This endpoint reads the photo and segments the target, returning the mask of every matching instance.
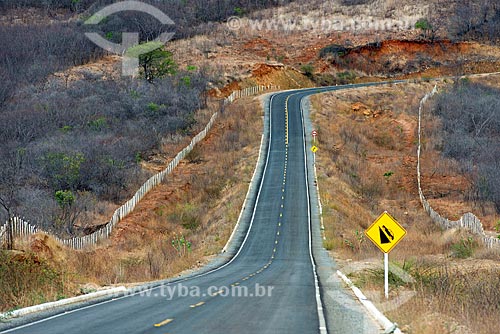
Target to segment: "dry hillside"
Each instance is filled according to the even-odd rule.
[[[411,302],[402,304],[399,309],[387,308],[388,315],[404,326],[408,333],[495,333],[494,324],[499,317],[498,298],[500,287],[498,271],[499,255],[484,249],[468,234],[458,231],[441,231],[430,220],[420,206],[416,187],[415,156],[416,109],[421,97],[432,89],[433,83],[426,82],[429,77],[497,71],[500,67],[500,48],[484,40],[450,40],[444,24],[434,21],[437,13],[452,20],[457,1],[336,0],[332,1],[296,1],[276,8],[254,11],[231,23],[201,23],[195,33],[168,43],[166,47],[181,70],[192,66],[207,71],[209,106],[194,114],[194,125],[187,132],[181,130],[165,137],[160,146],[141,160],[141,172],[149,173],[160,170],[219,107],[219,99],[239,89],[256,85],[274,85],[284,89],[308,87],[321,84],[334,84],[402,78],[425,79],[410,84],[346,91],[313,97],[313,119],[319,132],[318,172],[326,230],[325,246],[337,260],[341,269],[352,276],[381,308],[387,307],[380,295],[380,253],[363,237],[363,231],[381,211],[387,209],[408,228],[409,235],[390,256],[395,264],[412,274],[416,281],[408,283],[391,277],[391,299],[412,291]],[[227,108],[206,140],[183,161],[166,183],[150,193],[133,213],[118,225],[111,239],[90,250],[70,252],[42,234],[17,243],[19,249],[3,261],[12,268],[2,287],[0,304],[4,310],[78,294],[107,285],[137,282],[175,276],[180,272],[204,264],[223,247],[237,219],[256,160],[262,125],[260,103],[248,97]],[[428,153],[438,160],[441,168],[436,173],[429,159],[424,163],[425,185],[431,194],[448,194],[432,203],[449,218],[470,208],[485,221],[485,226],[492,232],[499,215],[491,211],[476,212],[473,204],[462,197],[467,185],[457,169],[447,169],[453,162],[439,160],[439,151]],[[119,56],[108,56],[81,66],[59,69],[45,80],[44,88],[67,86],[85,80],[112,81],[119,76]],[[91,227],[106,222],[118,204],[104,201],[96,203]],[[413,24],[426,16],[438,28],[432,40]],[[8,26],[13,18],[20,24],[26,22],[26,12],[14,11],[0,21]],[[172,246],[182,238],[191,244],[181,249]],[[9,290],[12,281],[19,281],[20,293]],[[499,88],[497,79],[489,79],[486,83]],[[47,274],[42,281],[33,280],[40,272]],[[374,29],[372,23],[384,24],[384,30]],[[48,17],[35,15],[37,21],[45,22]],[[438,83],[442,87],[452,84],[449,80]],[[337,22],[344,24],[344,29],[338,29]]]

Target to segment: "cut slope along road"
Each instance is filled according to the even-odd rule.
[[[176,333],[351,333],[379,333],[377,326],[343,289],[335,275],[335,265],[322,248],[318,221],[317,200],[312,173],[312,154],[306,129],[311,128],[303,101],[309,95],[328,91],[376,84],[364,84],[281,92],[269,96],[266,109],[266,141],[261,156],[264,161],[262,175],[257,177],[259,182],[247,224],[248,228],[242,236],[234,256],[218,268],[174,282],[162,284],[139,293],[127,295],[54,314],[1,332],[21,334],[71,334]]]

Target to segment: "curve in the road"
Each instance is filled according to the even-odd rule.
[[[71,333],[195,333],[326,333],[327,322],[324,316],[320,287],[312,245],[311,198],[307,172],[310,162],[307,158],[306,136],[301,102],[304,97],[330,90],[383,84],[383,83],[308,89],[277,93],[270,96],[269,119],[269,134],[265,164],[248,229],[239,249],[233,257],[219,267],[188,278],[142,290],[132,294],[58,314],[7,330],[1,333],[59,334]]]

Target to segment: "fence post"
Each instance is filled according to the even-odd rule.
[[[443,228],[448,229],[454,227],[462,228],[466,229],[474,234],[480,235],[482,240],[487,247],[493,247],[493,245],[500,245],[500,239],[496,239],[486,235],[482,224],[478,218],[471,213],[466,213],[458,220],[453,222],[443,217],[432,208],[426,198],[421,187],[421,173],[420,169],[421,163],[421,154],[422,146],[421,148],[422,132],[422,114],[423,108],[428,99],[437,93],[437,85],[435,85],[434,89],[423,97],[420,103],[418,115],[418,134],[417,157],[417,183],[420,200],[425,210],[434,222],[438,223]]]
[[[187,154],[193,150],[194,146],[204,139],[212,127],[215,121],[218,116],[218,112],[214,112],[204,129],[193,138],[188,146],[179,152],[164,170],[154,175],[143,184],[131,199],[114,211],[112,218],[106,225],[99,230],[83,237],[68,239],[61,239],[55,236],[56,241],[74,249],[82,249],[90,244],[96,244],[101,240],[109,238],[115,225],[133,211],[140,200],[152,189],[164,181],[166,177],[177,167],[181,160],[185,158]],[[8,248],[13,249],[14,236],[25,237],[36,233],[39,231],[37,227],[18,217],[11,216],[4,226],[0,226],[0,239],[6,239]],[[249,96],[271,88],[272,86],[257,85],[240,90],[234,91],[227,97],[223,100],[223,104],[233,103],[237,98]]]

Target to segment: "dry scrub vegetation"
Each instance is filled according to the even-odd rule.
[[[459,186],[454,192],[441,188],[434,188],[428,195],[429,199],[434,203],[437,209],[444,203],[449,215],[457,216],[458,212],[450,212],[445,204],[455,201],[467,203],[470,211],[477,213],[485,222],[486,228],[493,232],[500,217],[500,153],[498,143],[500,132],[500,102],[498,98],[498,88],[488,87],[480,81],[475,83],[468,79],[462,79],[452,86],[448,87],[430,103],[425,113],[424,123],[428,125],[425,132],[426,142],[424,154],[432,156],[433,153],[442,151],[443,158],[437,159],[425,157],[426,177],[424,181],[425,188],[429,175],[440,176],[445,182],[450,170],[461,175],[461,179],[454,179],[453,183]],[[432,163],[434,160],[445,163],[438,164]]]
[[[323,206],[326,239],[324,245],[338,261],[340,269],[351,273],[352,277],[391,318],[403,326],[407,333],[497,333],[496,322],[500,314],[500,253],[486,249],[466,232],[453,230],[443,231],[434,224],[421,207],[417,192],[416,171],[416,137],[418,105],[421,98],[433,88],[433,83],[412,83],[382,87],[355,89],[325,94],[313,97],[313,120],[319,132],[319,151],[317,155],[318,178]],[[390,275],[392,307],[407,291],[415,293],[414,297],[396,309],[388,308],[381,295],[383,288],[382,254],[364,235],[364,231],[384,209],[388,211],[407,229],[408,234],[390,254],[391,262],[413,276],[414,282],[407,282],[396,275]],[[438,188],[457,193],[455,180],[463,178],[456,170],[447,169],[447,178],[434,175],[425,168],[426,181],[425,185],[431,192]],[[427,165],[445,166],[448,162],[437,154],[426,153]],[[450,200],[449,205],[459,216],[467,206]],[[440,82],[439,87],[445,87],[450,83]],[[464,184],[458,183],[459,192]]]
[[[120,223],[109,241],[92,250],[84,251],[74,251],[62,247],[47,236],[39,234],[17,245],[24,252],[16,253],[1,253],[0,278],[2,285],[0,305],[2,311],[91,291],[103,285],[108,285],[147,281],[174,276],[185,270],[198,267],[220,251],[225,244],[237,220],[257,158],[262,124],[260,102],[248,98],[226,108],[210,134],[177,168],[166,183],[158,187],[146,196],[135,211]]]

